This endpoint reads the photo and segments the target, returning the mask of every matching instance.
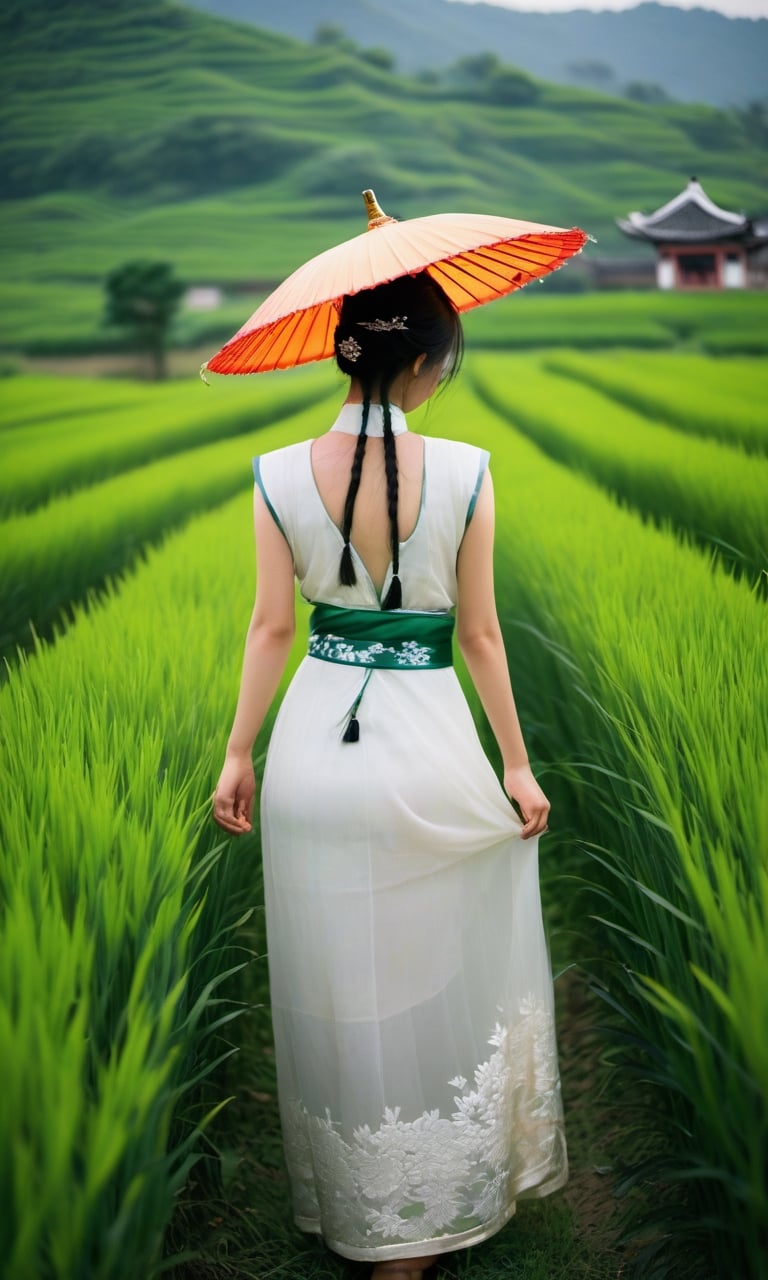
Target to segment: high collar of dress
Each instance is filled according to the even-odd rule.
[[[362,423],[362,404],[345,403],[342,407],[331,431],[359,436]],[[383,405],[372,403],[369,410],[366,432],[370,437],[383,437],[384,428]],[[395,436],[408,431],[406,416],[398,406],[390,405],[392,431]]]

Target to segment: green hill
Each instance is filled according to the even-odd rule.
[[[363,47],[383,47],[391,51],[398,68],[408,71],[445,67],[465,56],[489,50],[533,74],[553,81],[612,88],[656,84],[674,99],[723,106],[744,104],[766,96],[766,66],[768,62],[768,20],[732,18],[706,8],[682,9],[672,4],[645,3],[620,11],[587,11],[573,0],[571,12],[522,12],[493,4],[459,3],[451,0],[337,0],[282,0],[278,6],[268,0],[185,0],[196,7],[225,18],[244,21],[310,41],[321,26],[335,25]]]
[[[102,279],[115,264],[134,256],[168,258],[187,281],[235,282],[266,288],[308,255],[363,227],[360,189],[373,185],[388,211],[403,217],[452,208],[479,209],[562,225],[580,224],[598,238],[598,253],[627,253],[613,218],[637,207],[650,209],[674,195],[695,171],[715,201],[752,212],[762,206],[766,159],[737,114],[684,105],[647,106],[576,88],[551,85],[498,65],[438,85],[391,72],[340,48],[311,46],[245,25],[236,25],[163,0],[23,0],[3,12],[1,69],[6,90],[1,111],[0,171],[3,175],[3,341],[97,328]]]

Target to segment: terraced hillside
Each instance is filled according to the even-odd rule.
[[[535,11],[532,4],[513,9],[491,3],[479,11],[475,5],[447,0],[420,0],[417,8],[408,0],[367,0],[339,5],[338,0],[286,0],[277,8],[265,0],[185,0],[204,11],[235,20],[245,21],[304,40],[312,40],[319,31],[324,38],[350,39],[364,50],[388,50],[397,66],[413,71],[428,69],[443,73],[461,58],[486,55],[490,49],[501,58],[547,80],[582,84],[587,80],[617,87],[630,84],[660,87],[671,99],[729,107],[762,98],[765,86],[764,69],[768,24],[726,16],[710,7],[690,9],[645,2],[620,10],[589,10],[573,1],[563,13],[555,10]]]

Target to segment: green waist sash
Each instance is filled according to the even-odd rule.
[[[349,609],[321,603],[315,606],[310,621],[309,655],[328,662],[374,668],[397,669],[433,669],[452,666],[452,640],[454,617],[449,613],[401,612]]]

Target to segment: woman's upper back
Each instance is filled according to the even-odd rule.
[[[355,608],[379,609],[392,577],[391,553],[382,439],[368,440],[355,509],[350,542],[357,581],[352,587],[339,584],[339,565],[343,542],[340,526],[356,437],[332,432],[315,441],[309,440],[254,458],[255,478],[274,518],[288,541],[303,596],[308,600]],[[399,482],[400,572],[404,610],[448,610],[456,604],[456,557],[479,490],[489,456],[484,450],[459,442],[404,433],[396,438]]]

